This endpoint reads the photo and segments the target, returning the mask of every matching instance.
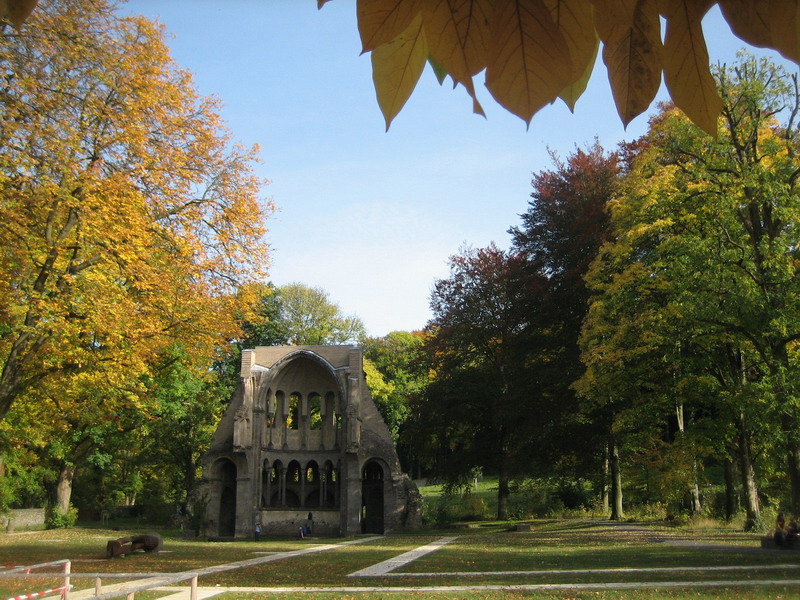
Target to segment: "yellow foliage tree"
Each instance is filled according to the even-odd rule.
[[[264,277],[267,257],[263,222],[273,206],[259,199],[264,182],[252,174],[257,150],[234,146],[221,126],[215,99],[197,97],[190,76],[171,61],[161,29],[142,17],[119,19],[105,0],[56,0],[38,6],[21,30],[3,29],[0,33],[0,360],[0,421],[20,396],[47,383],[73,376],[75,382],[63,388],[126,390],[111,396],[126,401],[137,396],[130,383],[149,373],[155,356],[177,343],[201,355],[237,332],[233,317],[249,299],[239,286]]]

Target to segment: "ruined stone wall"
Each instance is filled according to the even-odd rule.
[[[297,536],[300,527],[308,526],[308,513],[312,513],[313,520],[311,535],[316,536],[336,536],[340,534],[340,511],[329,509],[295,509],[291,510],[261,510],[258,514],[262,524],[262,535]]]

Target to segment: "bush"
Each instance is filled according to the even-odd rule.
[[[456,519],[452,507],[452,497],[446,496],[430,501],[426,500],[423,504],[423,523],[430,524],[440,527],[446,527],[451,525]]]
[[[45,520],[45,525],[46,529],[51,529],[70,528],[74,526],[77,520],[78,512],[76,508],[70,506],[70,508],[65,512],[57,508],[52,508],[49,510]]]
[[[481,497],[469,494],[462,498],[460,503],[457,503],[457,512],[459,520],[482,520],[490,518],[489,511],[489,507],[486,501]]]

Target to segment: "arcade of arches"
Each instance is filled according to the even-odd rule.
[[[261,347],[243,352],[240,385],[214,436],[211,449],[204,459],[204,479],[197,493],[207,501],[206,530],[211,537],[249,537],[258,522],[264,534],[295,535],[302,526],[319,535],[350,535],[363,532],[376,533],[418,526],[420,518],[420,497],[412,481],[401,472],[391,437],[370,396],[363,373],[361,349],[349,346]]]

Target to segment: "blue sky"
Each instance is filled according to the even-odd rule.
[[[538,112],[527,129],[525,123],[493,102],[479,75],[475,82],[487,119],[471,113],[471,100],[463,90],[439,85],[429,67],[388,132],[375,99],[369,55],[361,55],[353,0],[333,0],[317,11],[316,0],[132,0],[120,10],[153,18],[165,24],[176,63],[194,74],[197,90],[223,100],[222,115],[236,140],[262,146],[259,175],[271,181],[264,191],[280,209],[268,222],[272,281],[278,285],[296,281],[323,288],[344,313],[360,316],[371,335],[422,328],[430,316],[427,299],[435,279],[447,276],[447,259],[466,244],[481,248],[491,242],[508,247],[508,228],[517,224],[529,201],[531,174],[552,167],[550,150],[563,157],[597,139],[606,149],[613,149],[619,141],[634,139],[646,131],[647,115],[638,116],[625,131],[617,115],[602,62],[598,63],[588,88],[572,115],[560,101]],[[734,38],[715,10],[704,23],[712,61],[731,61],[743,44]]]

